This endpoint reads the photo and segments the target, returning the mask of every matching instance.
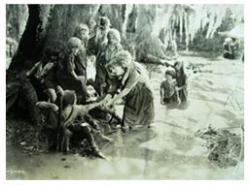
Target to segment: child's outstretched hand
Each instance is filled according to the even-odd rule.
[[[108,103],[112,98],[112,95],[111,94],[107,94],[103,100],[102,101],[104,105]]]
[[[64,92],[61,86],[58,85],[56,88],[57,94],[61,96],[62,96]]]
[[[106,104],[107,107],[112,107],[110,106],[114,105],[114,100],[112,99],[110,99]]]
[[[161,97],[160,102],[162,105],[165,105],[164,99],[162,98]]]

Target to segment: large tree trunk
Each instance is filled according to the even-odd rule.
[[[97,14],[99,6],[97,5],[76,5],[78,6],[70,5],[28,5],[28,17],[24,31],[20,39],[18,48],[16,53],[12,59],[11,65],[8,69],[7,74],[7,106],[7,112],[15,103],[17,99],[19,101],[20,94],[22,94],[23,86],[27,85],[31,85],[29,81],[19,80],[25,78],[25,70],[30,69],[36,62],[40,60],[44,50],[47,47],[58,47],[58,45],[63,45],[68,39],[74,35],[75,27],[80,23],[88,23],[89,19]],[[33,107],[36,98],[31,99],[25,101],[30,102]],[[18,7],[12,6],[8,12],[14,11]],[[36,94],[34,89],[30,94]],[[34,107],[27,111],[32,112],[30,110],[35,109]]]
[[[28,9],[29,15],[24,32],[20,40],[18,49],[15,56],[13,57],[12,62],[9,68],[9,71],[21,71],[24,69],[30,68],[37,60],[39,60],[43,52],[44,47],[58,45],[58,43],[63,46],[68,39],[73,36],[76,26],[80,23],[88,24],[90,19],[97,19],[99,15],[105,15],[110,18],[112,27],[118,29],[123,37],[124,46],[126,46],[125,38],[128,32],[140,36],[142,31],[149,30],[145,27],[152,27],[152,22],[154,18],[154,13],[147,16],[145,16],[149,9],[145,9],[145,6],[137,5],[132,6],[130,5],[28,5]]]
[[[96,8],[98,8],[98,5],[76,5],[78,6],[70,5],[28,5],[29,15],[27,22],[26,27],[22,36],[20,40],[17,52],[13,58],[10,66],[8,71],[21,71],[24,69],[30,68],[36,61],[40,59],[44,49],[44,47],[51,46],[53,47],[54,44],[63,43],[73,36],[76,26],[80,23],[84,23],[88,24],[88,21],[97,13]]]
[[[47,7],[41,7],[41,5],[28,5],[29,15],[27,22],[26,27],[22,36],[19,43],[18,49],[15,55],[12,60],[11,64],[9,68],[10,71],[17,71],[17,70],[21,71],[26,68],[33,64],[33,61],[35,61],[39,58],[41,49],[43,47],[45,35],[45,28],[44,24],[46,23],[42,22],[45,20],[43,16],[45,9],[49,8],[49,6]]]
[[[33,5],[28,5],[28,10],[29,16],[26,25],[25,29],[20,40],[18,48],[16,53],[12,59],[12,62],[7,72],[7,78],[6,101],[7,113],[13,105],[18,105],[19,99],[26,103],[20,107],[29,113],[32,121],[36,126],[39,121],[39,112],[36,108],[35,104],[38,100],[36,92],[34,88],[28,79],[25,79],[24,70],[31,67],[40,57],[45,43],[47,23],[47,18],[50,12],[51,6]]]

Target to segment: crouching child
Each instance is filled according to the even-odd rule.
[[[53,115],[53,119],[47,121],[55,123],[47,123],[49,124],[54,124],[58,122],[59,114],[61,115],[60,125],[60,129],[62,136],[60,142],[60,148],[64,150],[65,152],[69,152],[70,148],[70,142],[72,137],[79,136],[80,140],[78,141],[80,142],[84,139],[86,139],[91,149],[91,155],[104,159],[105,157],[100,151],[93,136],[93,129],[97,128],[93,121],[88,123],[83,121],[79,121],[78,117],[82,118],[87,115],[90,110],[101,105],[102,102],[99,102],[86,105],[80,105],[76,104],[76,95],[74,91],[68,90],[63,91],[60,87],[58,89],[59,98],[61,95],[61,112],[60,112],[58,104],[47,102],[37,102],[37,106],[42,109],[46,109],[49,114]],[[89,125],[92,123],[93,125]]]

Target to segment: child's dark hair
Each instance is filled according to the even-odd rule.
[[[64,91],[64,92],[62,100],[62,107],[63,109],[67,107],[69,105],[73,105],[76,100],[76,96],[74,91],[69,91],[68,90]]]
[[[179,71],[181,75],[184,75],[185,73],[183,63],[184,62],[178,61],[174,63],[174,69],[175,67],[177,74]],[[177,70],[176,66],[180,64],[181,66],[180,70]]]
[[[184,69],[183,62],[177,61],[176,63],[175,61],[174,67],[176,71],[176,78],[180,80],[176,80],[179,81],[182,85],[186,84],[187,78],[186,74]],[[177,69],[177,65],[181,65],[180,69]]]
[[[62,52],[62,46],[59,42],[57,43],[53,43],[49,46],[44,49],[43,59],[46,60],[53,56],[55,56],[59,61],[60,55]]]
[[[165,72],[165,76],[168,75],[172,76],[174,78],[176,76],[176,72],[175,69],[170,70],[172,69],[167,69]]]

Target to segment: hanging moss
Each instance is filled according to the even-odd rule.
[[[7,31],[7,36],[8,36],[16,40],[17,41],[19,41],[25,28],[27,19],[28,17],[28,9],[26,5],[7,5],[6,8],[6,13]],[[10,29],[12,30],[9,30]]]
[[[243,7],[239,5],[176,5],[172,4],[168,5],[111,5],[107,4],[103,5],[39,5],[39,27],[35,30],[40,33],[35,35],[40,37],[36,42],[39,42],[37,52],[33,58],[40,58],[44,45],[50,45],[59,41],[63,43],[71,37],[74,33],[75,27],[80,23],[88,24],[90,19],[97,20],[99,15],[106,15],[110,19],[112,27],[118,29],[122,34],[122,43],[125,49],[133,50],[134,46],[146,39],[152,34],[158,37],[162,31],[161,38],[164,44],[176,40],[179,49],[207,52],[215,52],[214,57],[221,52],[222,42],[223,38],[217,35],[218,30],[227,31],[232,27],[239,23],[243,18]],[[19,41],[26,25],[28,13],[26,5],[7,5],[7,21],[14,29],[13,36]],[[231,18],[231,23],[228,19]],[[226,27],[227,24],[231,26]]]

